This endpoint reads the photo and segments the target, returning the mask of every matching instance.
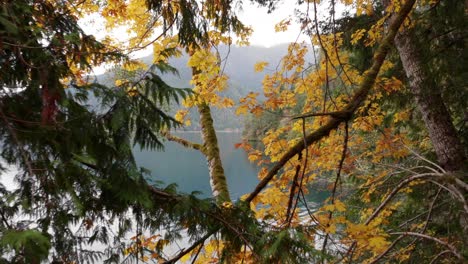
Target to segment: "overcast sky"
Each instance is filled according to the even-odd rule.
[[[282,20],[291,17],[294,23],[294,19],[292,16],[294,15],[295,1],[288,0],[290,1],[285,1],[279,5],[273,13],[268,14],[266,8],[259,8],[246,1],[243,11],[239,13],[239,17],[245,24],[253,27],[254,31],[250,39],[251,44],[254,45],[269,47],[279,44],[292,42],[296,41],[300,31],[299,25],[292,23],[287,32],[275,32],[274,26]],[[303,35],[301,40],[304,40]]]
[[[286,32],[275,32],[274,27],[277,23],[286,18],[294,16],[295,0],[291,0],[282,2],[273,13],[267,14],[267,8],[261,8],[250,3],[250,1],[245,1],[242,10],[238,14],[241,21],[250,26],[255,30],[250,38],[251,45],[270,47],[279,44],[292,42],[296,40],[300,31],[298,24],[292,24]],[[97,15],[93,15],[81,20],[80,23],[87,34],[91,34],[96,35],[98,39],[105,34],[103,27],[102,21]],[[121,35],[123,39],[127,34],[123,28],[120,32],[116,32],[115,36],[120,38],[119,35]],[[300,40],[304,40],[303,36]],[[92,23],[89,21],[95,21]]]

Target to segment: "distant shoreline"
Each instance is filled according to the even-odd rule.
[[[174,130],[176,131],[170,131],[173,133],[201,133],[201,130],[182,130],[184,131],[178,130]],[[217,133],[242,133],[242,131],[240,130],[216,130]]]

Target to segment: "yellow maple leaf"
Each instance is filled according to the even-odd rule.
[[[269,63],[264,61],[259,61],[261,62],[257,62],[254,66],[255,73],[256,72],[261,72],[263,71],[265,67],[269,65]]]
[[[332,224],[330,225],[324,229],[324,231],[331,234],[335,234],[336,232],[336,225]]]
[[[346,207],[344,203],[339,200],[336,200],[335,203],[335,207],[336,211],[342,212],[346,210]]]
[[[369,245],[373,250],[375,252],[380,252],[384,250],[388,247],[390,243],[387,241],[386,241],[385,237],[381,236],[377,236],[369,238]]]
[[[232,99],[228,98],[223,98],[221,104],[222,107],[230,107],[234,106],[234,101]]]
[[[289,24],[290,26],[291,20],[289,18],[288,19],[284,19],[282,20],[274,26],[275,30],[275,32],[285,32],[288,28]]]
[[[139,94],[139,93],[136,87],[128,87],[126,91],[129,96],[133,97]]]
[[[115,84],[114,82],[115,86],[121,86],[125,81],[126,80],[119,79],[115,80]]]
[[[354,32],[351,36],[351,44],[356,45],[359,41],[364,35],[366,31],[365,29],[358,29],[358,30]]]
[[[246,114],[249,108],[247,107],[249,106],[243,105],[239,106],[236,110],[236,115],[239,115]]]
[[[222,208],[223,207],[227,209],[233,208],[233,206],[232,202],[226,201],[228,202],[223,202],[222,204]]]
[[[251,109],[251,113],[255,115],[256,116],[260,116],[263,112],[263,108],[259,106],[255,106],[255,107]]]
[[[175,115],[175,118],[178,122],[183,123],[185,118],[188,113],[188,110],[178,110]]]
[[[143,62],[135,60],[132,60],[125,63],[124,62],[123,69],[124,69],[128,71],[135,71],[140,69],[144,69],[146,68],[146,64],[143,63]]]

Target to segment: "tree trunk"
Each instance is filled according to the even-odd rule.
[[[448,109],[444,103],[440,90],[431,75],[423,63],[421,52],[416,43],[412,38],[410,30],[402,30],[395,38],[395,45],[399,52],[402,63],[410,84],[410,89],[421,114],[440,164],[446,171],[451,172],[463,171],[467,165],[467,158],[460,140],[451,119]],[[460,214],[459,219],[464,235],[468,235],[468,205],[465,196],[467,191],[453,183],[449,183],[447,186],[455,196],[459,196],[458,199],[464,208],[464,212]],[[467,174],[462,172],[458,176],[462,183],[467,181]],[[465,242],[465,248],[468,242]]]
[[[231,201],[223,166],[221,161],[217,138],[212,119],[210,107],[205,103],[201,103],[203,104],[198,105],[198,111],[200,115],[200,119],[201,131],[203,142],[203,152],[207,160],[210,177],[210,183],[212,190],[213,195],[216,199],[218,203],[221,203]]]
[[[464,167],[467,160],[462,144],[457,134],[446,106],[443,101],[440,90],[428,71],[423,64],[421,53],[416,43],[412,38],[410,30],[403,30],[395,37],[395,44],[399,52],[402,63],[410,84],[410,89],[414,97],[427,129],[440,165],[447,171],[452,172],[460,170]]]

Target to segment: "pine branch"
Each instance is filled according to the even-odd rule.
[[[29,174],[31,178],[34,174],[34,170],[29,158],[20,141],[19,140],[17,135],[10,123],[6,115],[4,114],[3,109],[3,103],[0,102],[0,115],[5,123],[5,125],[7,128],[16,144],[26,166]]]
[[[247,202],[251,202],[267,185],[285,164],[294,156],[305,148],[329,135],[331,131],[336,130],[340,124],[351,119],[351,114],[355,113],[367,97],[374,84],[381,67],[392,45],[394,39],[401,25],[408,15],[412,8],[416,0],[408,0],[402,7],[399,12],[391,22],[387,35],[383,40],[376,52],[374,56],[373,63],[371,67],[366,73],[363,81],[359,89],[357,90],[352,99],[340,112],[349,113],[349,116],[342,117],[332,116],[326,124],[306,137],[307,146],[304,146],[303,142],[299,142],[295,145],[287,152],[283,156],[260,182],[246,200]]]
[[[168,193],[162,190],[152,186],[148,184],[148,191],[151,193],[164,198],[176,200],[180,198],[176,195]],[[85,166],[94,170],[99,171],[99,167],[93,164],[81,160],[73,159],[76,161]]]
[[[12,227],[8,221],[3,211],[3,210],[0,209],[0,215],[2,219],[2,220],[7,228],[10,229],[12,229]]]

